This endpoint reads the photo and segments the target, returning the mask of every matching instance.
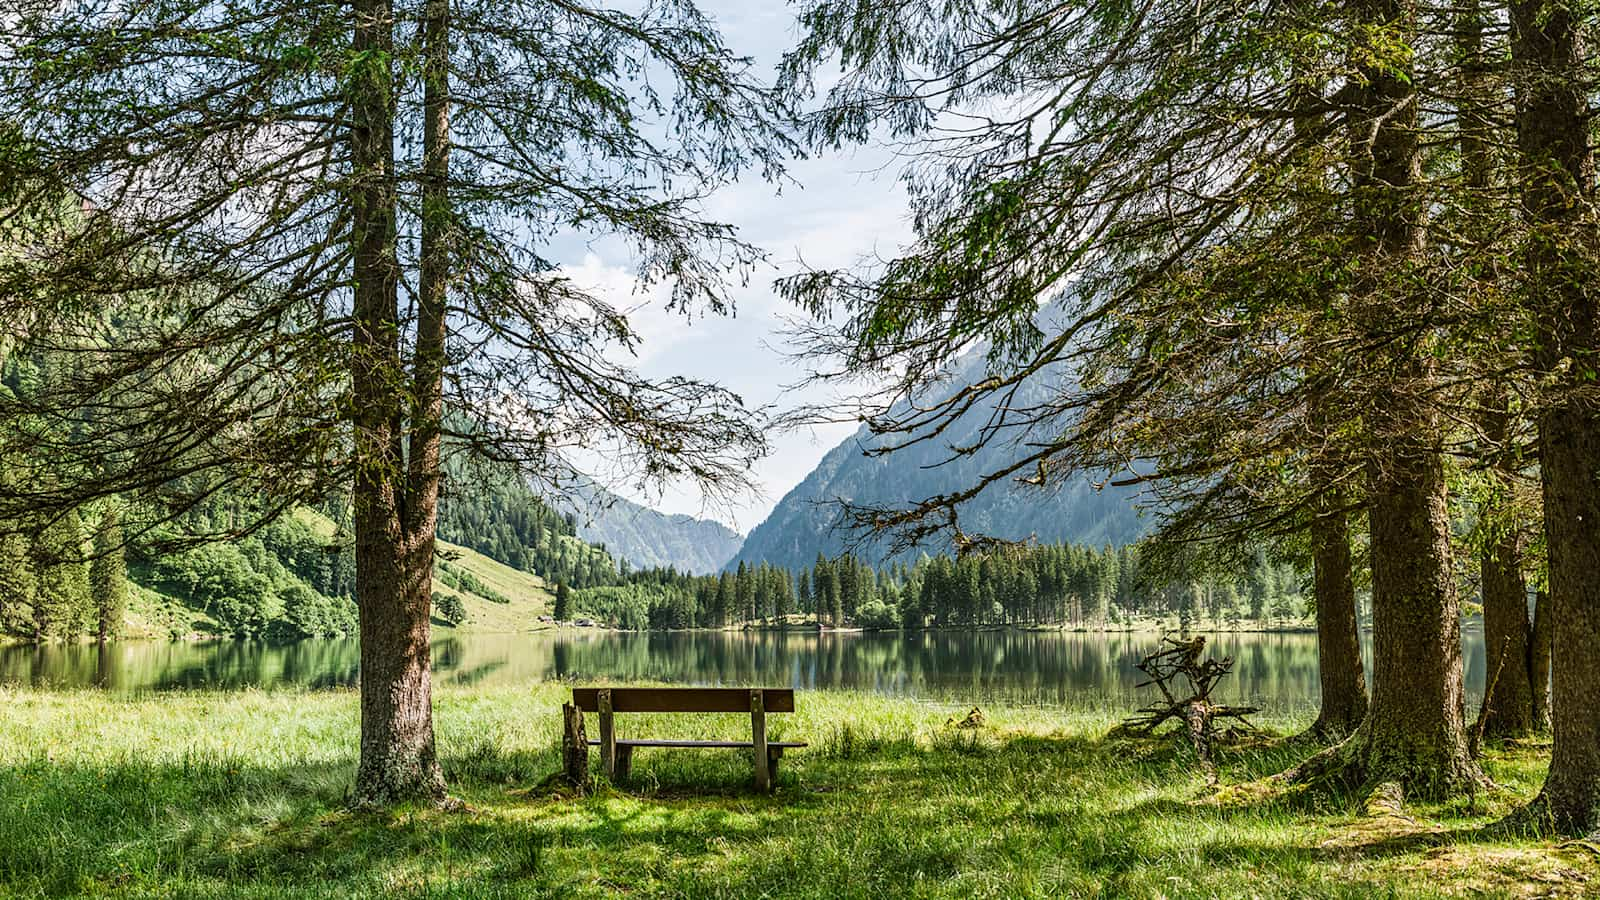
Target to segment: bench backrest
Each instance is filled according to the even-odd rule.
[[[794,690],[785,688],[610,688],[612,711],[618,713],[680,712],[718,713],[751,713],[751,691],[762,690],[764,711],[770,713],[791,713],[795,711]],[[586,712],[597,712],[599,688],[573,688],[573,705]]]

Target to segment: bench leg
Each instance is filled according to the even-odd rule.
[[[769,777],[773,782],[777,779],[779,768],[779,764],[783,755],[784,747],[768,745],[768,771]]]
[[[597,701],[600,727],[601,755],[604,770],[608,779],[616,780],[616,770],[617,748],[615,739],[614,718],[611,699],[611,690],[603,689],[598,692]]]
[[[632,745],[618,745],[616,748],[615,781],[619,783],[625,782],[630,778],[632,757],[635,749]]]
[[[756,768],[755,777],[756,790],[765,792],[771,789],[772,777],[769,769],[770,761],[766,730],[764,704],[764,693],[760,689],[751,691],[752,734]]]

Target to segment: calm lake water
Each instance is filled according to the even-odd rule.
[[[678,683],[846,688],[951,702],[1003,702],[1125,709],[1148,691],[1134,691],[1139,675],[1132,666],[1157,643],[1156,635],[1002,631],[848,634],[746,632],[630,633],[566,631],[523,634],[480,634],[440,637],[432,648],[436,679],[445,684],[517,684],[560,678],[650,680]],[[358,648],[352,639],[275,645],[258,642],[165,643],[125,642],[106,646],[0,647],[0,682],[67,687],[96,686],[117,691],[292,685],[322,688],[354,685],[358,675]],[[1310,634],[1225,634],[1210,636],[1212,652],[1236,658],[1235,674],[1225,682],[1224,698],[1281,712],[1313,707],[1319,697],[1315,637]],[[1483,688],[1485,667],[1481,636],[1469,632],[1464,641],[1469,698],[1474,706]]]

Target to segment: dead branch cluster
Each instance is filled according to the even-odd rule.
[[[1187,734],[1208,777],[1215,779],[1215,767],[1212,754],[1218,720],[1231,719],[1248,728],[1254,728],[1246,717],[1259,711],[1256,707],[1223,705],[1212,702],[1211,695],[1219,681],[1233,670],[1234,659],[1201,658],[1207,641],[1202,635],[1187,640],[1164,634],[1159,648],[1144,657],[1136,667],[1149,678],[1136,687],[1155,686],[1163,696],[1161,701],[1141,708],[1120,726],[1124,732],[1148,736],[1169,719],[1179,719],[1185,723]]]

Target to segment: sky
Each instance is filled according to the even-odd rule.
[[[783,409],[828,398],[828,388],[790,390],[805,374],[786,353],[785,321],[800,313],[772,290],[773,279],[809,267],[846,267],[865,255],[890,254],[910,238],[905,193],[897,180],[898,164],[886,149],[869,147],[840,153],[816,154],[789,166],[790,182],[777,187],[754,175],[717,193],[707,208],[713,218],[736,225],[744,239],[768,252],[768,265],[752,274],[747,285],[732,287],[737,313],[726,318],[704,313],[689,319],[663,309],[664,291],[638,292],[627,257],[608,258],[602,244],[575,246],[561,254],[562,272],[617,306],[635,310],[631,319],[644,340],[633,363],[646,376],[684,375],[716,382],[738,393],[750,409],[771,405]],[[756,492],[711,506],[687,485],[649,494],[623,483],[606,484],[616,492],[664,512],[718,519],[744,533],[759,524],[783,495],[807,475],[826,452],[856,430],[851,424],[833,424],[774,436],[774,452],[755,466]],[[770,78],[780,56],[798,37],[790,6],[771,0],[704,0],[700,7],[720,24],[725,42],[736,52],[754,58],[763,78]]]

